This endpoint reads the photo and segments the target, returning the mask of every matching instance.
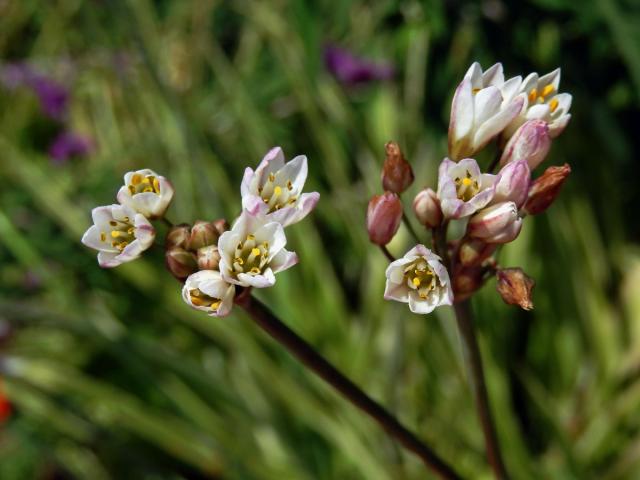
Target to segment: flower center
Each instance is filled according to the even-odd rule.
[[[418,259],[405,268],[404,272],[404,276],[410,289],[417,291],[421,299],[426,299],[431,291],[441,285],[437,276],[432,269],[424,259]]]
[[[146,176],[136,173],[131,178],[131,182],[128,186],[131,196],[139,193],[148,192],[159,194],[160,192],[160,186],[158,178],[152,175]]]
[[[546,97],[547,97],[554,93],[555,89],[554,86],[549,84],[544,87],[541,92],[538,92],[537,88],[533,88],[529,93],[528,97],[530,105],[536,103],[542,104],[546,102]],[[552,98],[548,104],[552,113],[557,109],[559,101],[555,98]]]
[[[190,298],[193,305],[201,307],[209,307],[213,309],[213,310],[217,310],[221,304],[221,300],[210,296],[204,293],[197,288],[189,291]]]
[[[236,274],[245,273],[256,275],[262,274],[268,262],[269,244],[267,241],[259,244],[256,241],[254,236],[250,234],[246,238],[244,242],[241,242],[237,245],[233,262],[231,272]]]
[[[291,180],[285,180],[281,178],[280,172],[269,174],[267,180],[262,186],[258,188],[258,193],[269,207],[269,214],[286,206],[295,204],[298,197]]]
[[[125,216],[123,220],[112,220],[108,222],[111,229],[108,234],[105,230],[100,233],[100,240],[105,243],[110,243],[112,247],[117,248],[120,252],[128,245],[135,240],[135,227],[130,222],[130,218]]]
[[[457,197],[461,200],[468,201],[476,195],[480,191],[480,187],[478,181],[472,177],[471,173],[467,169],[465,177],[456,177],[454,181],[456,188]]]

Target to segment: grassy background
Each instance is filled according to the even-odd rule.
[[[254,327],[240,311],[221,321],[192,311],[181,302],[178,283],[164,271],[161,251],[152,251],[139,261],[106,272],[96,267],[95,254],[79,244],[93,206],[111,203],[125,171],[149,166],[170,178],[178,191],[168,216],[174,221],[235,217],[240,206],[239,183],[245,166],[255,166],[271,146],[282,145],[288,158],[304,152],[310,159],[309,186],[323,194],[315,214],[288,230],[289,246],[300,254],[301,264],[279,276],[276,287],[258,293],[291,326],[429,442],[468,478],[490,478],[450,309],[423,318],[382,299],[386,259],[368,242],[363,223],[367,199],[378,191],[384,141],[400,141],[418,178],[404,200],[406,205],[423,185],[435,185],[435,169],[446,152],[446,131],[452,91],[470,63],[503,61],[508,76],[562,67],[561,90],[574,94],[571,124],[554,145],[547,164],[570,163],[574,170],[561,198],[546,215],[529,219],[519,239],[501,252],[502,265],[521,266],[537,280],[534,311],[526,313],[502,304],[491,281],[474,300],[495,416],[508,467],[516,479],[640,479],[640,225],[637,212],[640,105],[640,12],[634,0],[443,1],[296,1],[0,0],[0,56],[4,65],[23,60],[71,88],[70,127],[95,141],[93,154],[55,166],[45,151],[57,126],[43,118],[34,94],[26,89],[0,91],[0,323],[11,326],[12,336],[0,341],[0,374],[15,413],[0,430],[0,479],[44,478],[119,479],[425,479],[422,464],[389,441],[374,424],[327,388]],[[395,80],[351,90],[341,87],[322,67],[322,46],[331,40],[359,54],[396,64]],[[389,248],[398,256],[412,245],[404,228]]]

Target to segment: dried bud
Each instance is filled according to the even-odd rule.
[[[520,268],[497,269],[497,290],[504,302],[510,305],[517,305],[525,310],[529,310],[533,309],[532,295],[532,291],[535,285],[535,281],[524,273]]]
[[[533,182],[529,190],[528,197],[524,207],[525,212],[532,215],[536,215],[545,211],[554,201],[560,192],[561,188],[571,171],[570,166],[566,163],[562,166],[553,166],[546,169],[544,173]]]
[[[460,245],[459,252],[459,259],[461,264],[466,267],[480,266],[483,262],[491,256],[497,248],[497,244],[493,243],[487,243],[481,240],[471,238],[466,240]]]
[[[165,260],[167,268],[174,277],[179,280],[184,280],[190,275],[198,270],[198,265],[195,254],[180,247],[169,247],[165,253]]]
[[[218,226],[214,222],[196,221],[191,228],[191,233],[187,243],[187,247],[189,250],[196,251],[200,248],[207,246],[216,244],[220,235]]]
[[[443,219],[443,215],[437,195],[430,187],[419,192],[416,196],[413,203],[413,210],[420,223],[429,228],[435,228],[441,225]]]
[[[519,233],[521,226],[521,219],[518,218],[518,211],[514,202],[504,202],[493,206],[483,209],[472,217],[469,221],[467,227],[468,234],[472,237],[481,239],[488,243],[505,243],[512,240]],[[503,239],[511,237],[514,232],[516,234],[512,238],[505,240]]]
[[[402,218],[403,208],[399,198],[396,194],[390,192],[386,192],[382,195],[377,195],[372,197],[369,203],[367,213],[367,228],[369,236],[371,242],[378,245],[385,245],[389,243],[397,231]]]
[[[543,162],[547,155],[551,145],[551,138],[549,134],[549,127],[546,121],[539,119],[534,119],[526,122],[515,132],[506,145],[500,161],[501,166],[513,161],[526,160],[531,170],[534,170],[539,164]]]
[[[188,239],[190,235],[190,226],[186,224],[181,224],[170,228],[166,235],[165,244],[165,248],[176,247],[185,247]]]
[[[217,270],[219,262],[221,257],[219,253],[217,245],[210,245],[205,247],[198,249],[197,254],[197,265],[200,270]]]
[[[398,194],[403,192],[414,182],[414,175],[410,164],[406,161],[400,148],[396,142],[389,142],[385,145],[386,157],[383,166],[381,178],[383,189]]]
[[[483,279],[484,269],[477,267],[462,267],[458,266],[454,271],[452,283],[454,292],[454,302],[459,302],[468,298],[480,288],[483,286]]]

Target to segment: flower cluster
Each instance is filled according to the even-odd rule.
[[[187,304],[212,316],[223,317],[231,311],[236,296],[244,289],[271,287],[277,282],[274,275],[298,263],[298,256],[285,248],[287,241],[284,228],[301,220],[314,208],[320,198],[318,192],[302,193],[308,170],[306,156],[298,156],[286,163],[282,148],[276,147],[268,152],[255,170],[247,167],[241,184],[242,212],[229,228],[224,218],[213,222],[197,221],[192,225],[182,224],[169,227],[164,244],[166,265],[174,277],[183,282],[182,297]],[[98,250],[98,262],[103,267],[113,267],[134,259],[153,244],[155,233],[151,220],[162,219],[172,199],[174,190],[168,180],[149,169],[126,173],[123,185],[117,193],[118,204],[94,209],[92,213],[94,224],[85,234],[82,241],[88,246]]]
[[[515,240],[522,229],[524,216],[540,214],[551,205],[571,170],[569,166],[550,167],[534,181],[531,174],[546,158],[552,142],[565,128],[570,118],[571,94],[559,93],[560,69],[540,77],[534,72],[523,80],[520,76],[505,80],[502,65],[498,63],[484,72],[478,63],[473,63],[454,93],[449,130],[449,155],[440,163],[437,190],[425,188],[416,195],[413,202],[413,210],[418,221],[432,232],[435,253],[421,244],[416,245],[402,259],[392,261],[386,272],[385,298],[407,303],[414,313],[427,313],[440,305],[448,305],[469,298],[492,274],[498,277],[498,291],[507,303],[519,305],[526,309],[533,308],[530,297],[534,282],[519,269],[502,269],[494,258],[499,246]],[[391,257],[386,247],[398,230],[403,218],[403,207],[399,195],[409,187],[414,175],[396,144],[389,142],[382,174],[384,194],[371,198],[367,214],[367,224],[370,240],[383,248],[386,254]],[[498,150],[493,164],[484,171],[473,157],[494,140]],[[447,225],[455,220],[464,222],[464,235],[460,238],[446,242]],[[495,175],[492,170],[499,165],[500,169]]]

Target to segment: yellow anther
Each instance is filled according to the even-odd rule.
[[[263,198],[264,203],[268,203],[269,202],[269,198]]]
[[[251,254],[255,256],[259,256],[260,254],[261,253],[259,248],[254,248],[251,250]]]
[[[242,250],[243,246],[242,242],[241,242],[237,245],[236,249],[238,250]]]
[[[135,227],[132,227],[127,230],[127,234],[132,235],[133,235],[135,231]]]
[[[538,89],[534,88],[529,92],[528,100],[529,98],[529,102],[533,102],[536,100],[537,96],[537,90]]]
[[[156,193],[159,193],[160,191],[159,179],[154,177],[153,182],[153,187]]]
[[[113,238],[117,238],[119,237],[121,232],[114,230],[112,231],[111,232],[111,237]]]
[[[275,181],[275,177],[274,173],[270,173],[268,177],[268,179],[270,182],[274,182]]]
[[[292,190],[293,188],[292,182],[290,181],[288,181],[287,184],[287,188],[288,190]]]
[[[154,192],[153,187],[149,186],[148,186],[143,189],[143,192],[147,193],[148,192]]]
[[[462,180],[462,184],[465,186],[469,186],[474,182],[469,178],[463,178]]]
[[[281,195],[282,191],[282,188],[280,186],[276,186],[274,189],[274,195],[277,196]]]
[[[134,174],[131,179],[131,185],[135,186],[141,183],[143,179],[143,176],[139,174]]]
[[[412,280],[413,285],[417,287],[419,287],[421,283],[420,279],[418,277],[414,277]]]
[[[559,102],[556,98],[553,98],[549,103],[550,110],[552,113],[557,109]]]
[[[472,91],[473,94],[477,94],[481,89],[482,88],[473,88]]]
[[[264,241],[262,245],[264,249],[268,249],[269,245],[268,241]]]
[[[292,197],[286,202],[290,205],[294,204],[295,203],[297,199],[294,197]]]
[[[542,91],[541,96],[545,97],[546,96],[553,92],[555,89],[553,85],[549,84],[544,87]]]
[[[259,274],[261,273],[259,268],[258,267],[254,267],[250,269],[250,273],[255,274]]]
[[[255,236],[252,234],[250,234],[246,236],[247,240],[251,241],[255,240]]]
[[[133,185],[129,185],[128,188],[132,196],[133,195],[136,193],[136,189]]]
[[[214,301],[210,306],[213,310],[217,310],[220,307],[221,301]]]
[[[107,238],[106,234],[105,232],[101,232],[100,235],[100,240],[103,242],[105,242]]]
[[[143,185],[144,184],[150,184],[153,177],[148,176],[146,177],[142,180]]]
[[[428,295],[424,292],[420,292],[419,295],[421,299],[426,299]]]
[[[127,223],[128,223],[130,222],[130,218],[127,216],[123,217],[123,218],[122,222]]]
[[[236,259],[235,257],[234,263],[238,263],[239,265],[243,265],[244,263],[243,259],[239,257],[237,257]]]
[[[112,220],[108,222],[110,223],[109,224],[114,227],[117,226],[118,223],[116,221]]]

